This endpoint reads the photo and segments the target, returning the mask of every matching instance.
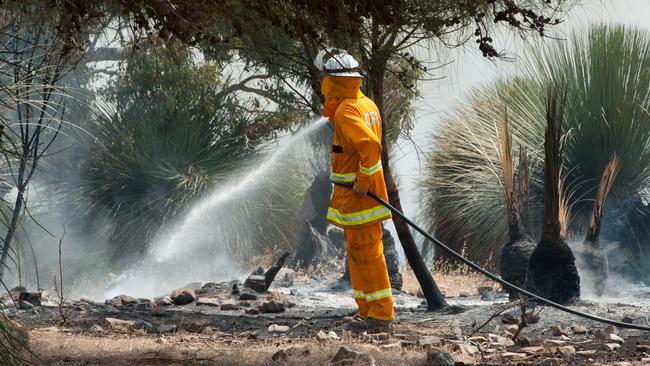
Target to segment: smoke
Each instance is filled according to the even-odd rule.
[[[616,242],[606,242],[604,246],[608,262],[608,277],[605,283],[605,289],[603,294],[599,297],[596,286],[601,280],[592,270],[586,258],[592,258],[600,253],[594,253],[592,249],[584,245],[583,241],[572,241],[569,244],[576,258],[576,265],[579,272],[581,283],[581,298],[584,300],[609,304],[623,303],[632,304],[638,304],[643,301],[650,305],[650,287],[641,281],[635,279],[619,270],[630,263],[625,256],[621,254],[624,250],[620,244]]]

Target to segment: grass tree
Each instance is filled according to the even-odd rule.
[[[615,180],[617,175],[620,158],[617,154],[614,154],[604,170],[599,183],[597,196],[593,204],[593,209],[589,221],[589,227],[582,246],[578,252],[584,265],[583,283],[588,280],[589,286],[593,288],[598,296],[602,296],[605,290],[609,272],[607,257],[604,245],[600,238],[605,203],[610,190]]]
[[[527,269],[530,256],[535,247],[535,243],[532,239],[529,229],[528,206],[529,167],[527,153],[524,148],[520,148],[518,173],[516,178],[515,167],[512,156],[512,137],[508,129],[508,118],[506,113],[501,124],[501,131],[499,135],[499,143],[502,174],[502,185],[506,209],[508,216],[508,227],[509,239],[501,249],[499,258],[501,277],[505,280],[519,287],[524,287]],[[505,289],[509,292],[511,301],[517,298],[517,293],[509,289]]]
[[[503,110],[494,100],[508,100],[508,114],[513,143],[525,147],[530,154],[531,175],[530,230],[534,236],[540,235],[543,213],[543,173],[546,94],[545,89],[549,82],[563,83],[566,87],[564,118],[566,127],[564,185],[571,194],[573,209],[572,227],[574,231],[586,230],[592,209],[590,198],[595,197],[602,170],[616,151],[620,156],[619,172],[611,188],[607,210],[616,211],[621,220],[603,224],[603,233],[609,240],[618,241],[632,253],[628,257],[634,268],[645,267],[643,256],[647,251],[638,239],[650,233],[643,223],[643,210],[647,211],[647,193],[650,186],[650,87],[650,32],[635,27],[616,25],[595,25],[584,31],[574,32],[568,41],[538,44],[523,59],[519,76],[471,91],[468,101],[445,120],[434,134],[434,148],[427,156],[427,175],[421,183],[424,218],[442,240],[459,249],[465,247],[470,258],[480,262],[493,257],[508,235],[508,221],[502,193],[490,167],[496,167],[501,175],[500,158],[494,146],[499,130],[495,122],[500,120]]]
[[[547,109],[547,125],[544,144],[544,217],[541,239],[530,255],[526,277],[526,287],[532,292],[557,303],[569,303],[578,299],[580,295],[580,280],[573,253],[565,240],[568,225],[569,207],[566,203],[561,174],[563,162],[562,137],[564,106],[563,97],[557,95],[556,91],[550,86],[548,94]]]

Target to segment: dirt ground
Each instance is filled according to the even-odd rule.
[[[476,289],[487,283],[476,277],[450,274],[448,281],[439,275],[437,279],[448,296],[449,307],[439,312],[427,312],[420,299],[410,293],[415,291],[412,278],[407,278],[405,292],[395,296],[398,320],[395,325],[393,334],[370,335],[349,333],[343,329],[344,318],[354,313],[353,303],[341,291],[306,291],[317,286],[307,282],[259,296],[259,301],[283,301],[288,305],[285,311],[277,313],[245,314],[246,306],[236,310],[224,310],[215,306],[199,306],[194,303],[154,310],[145,300],[129,306],[117,306],[84,300],[71,301],[63,308],[67,321],[63,323],[57,308],[41,306],[26,310],[5,309],[7,313],[29,331],[32,350],[38,358],[34,364],[51,365],[328,365],[341,347],[347,346],[366,355],[354,365],[434,365],[427,360],[427,353],[433,349],[441,349],[450,353],[458,365],[631,365],[650,364],[650,335],[637,331],[611,328],[548,308],[527,309],[526,313],[538,315],[539,320],[524,329],[514,342],[510,339],[517,326],[504,323],[521,317],[517,306],[502,312],[511,316],[492,316],[508,305],[498,291],[494,291],[494,299],[482,300]],[[650,307],[627,304],[604,304],[580,301],[574,308],[618,320],[628,316],[634,323],[646,325]],[[222,300],[230,296],[231,283],[207,286],[211,290],[202,295]],[[127,322],[114,324],[111,319],[119,319]]]

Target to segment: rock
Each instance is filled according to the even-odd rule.
[[[195,291],[190,288],[183,288],[172,291],[170,297],[174,305],[180,306],[188,304],[194,302],[196,299]]]
[[[493,288],[490,286],[479,286],[477,289],[478,294],[482,296],[484,293],[493,292]]]
[[[624,316],[621,320],[621,321],[626,323],[633,324],[634,322],[633,318],[629,316]]]
[[[568,358],[573,356],[576,354],[576,350],[574,346],[567,345],[569,346],[563,346],[558,348],[558,351],[563,357]]]
[[[613,325],[610,325],[606,327],[602,330],[607,334],[618,334],[619,332],[618,328],[617,327]]]
[[[288,356],[287,352],[283,350],[280,350],[278,351],[272,355],[271,359],[274,361],[279,362],[284,362],[288,361]]]
[[[588,330],[587,329],[585,326],[579,325],[573,325],[571,328],[573,334],[586,334]]]
[[[518,346],[523,347],[529,347],[533,346],[533,342],[529,337],[520,334],[516,339],[515,342]]]
[[[244,286],[253,290],[260,293],[266,292],[268,288],[266,283],[266,279],[264,275],[260,275],[252,275],[247,278],[244,283]]]
[[[593,334],[595,339],[599,341],[604,341],[608,339],[608,334],[607,334],[602,330],[596,330]]]
[[[268,332],[271,333],[285,333],[289,331],[289,326],[283,325],[271,324],[267,329]]]
[[[610,341],[615,343],[622,344],[624,343],[624,339],[617,335],[612,333],[613,334],[609,334],[608,339]]]
[[[638,344],[636,347],[636,352],[642,353],[640,352],[649,353],[650,355],[650,346],[648,345],[644,345]]]
[[[114,297],[111,299],[105,301],[106,305],[112,305],[118,307],[133,305],[137,304],[138,300],[134,298],[127,295],[119,295]]]
[[[277,313],[284,312],[285,308],[284,303],[275,300],[271,300],[269,301],[265,301],[259,306],[258,310],[262,313]]]
[[[239,285],[236,281],[234,284],[233,282],[231,293],[234,295],[236,295],[240,293]]]
[[[225,300],[220,306],[220,310],[225,311],[239,310],[240,308],[238,304],[234,300],[228,299],[229,300]]]
[[[459,297],[464,298],[470,297],[471,295],[467,292],[460,292],[459,295]]]
[[[108,325],[108,328],[112,330],[124,332],[128,332],[134,329],[136,323],[135,321],[123,320],[115,318],[107,318],[105,319]]]
[[[335,340],[339,340],[340,338],[337,334],[336,332],[332,331],[328,332],[327,334],[331,339]]]
[[[536,365],[538,366],[558,366],[558,365],[557,361],[551,358],[546,358]]]
[[[253,301],[258,299],[258,296],[254,294],[248,292],[244,292],[240,294],[239,299],[240,300],[249,301]]]
[[[553,336],[557,336],[566,335],[566,333],[564,329],[560,326],[559,325],[555,325],[550,328],[551,333]]]
[[[169,296],[162,296],[164,297],[155,298],[154,300],[154,304],[160,306],[170,306],[174,303],[173,302]]]
[[[199,297],[196,301],[196,305],[199,306],[206,306],[219,307],[220,305],[219,301],[215,298]]]
[[[252,304],[248,301],[240,301],[236,304],[238,304],[238,306],[243,307],[250,307],[251,305]]]
[[[246,309],[245,312],[246,314],[253,315],[260,314],[260,313],[259,309],[255,308],[249,308],[251,309]]]
[[[418,339],[418,344],[421,346],[429,346],[440,345],[442,341],[441,338],[434,336],[423,336]]]
[[[620,349],[621,345],[618,343],[605,343],[604,346],[606,350],[612,352],[610,351],[615,351]]]
[[[368,353],[356,350],[347,346],[342,346],[338,351],[332,359],[330,363],[334,365],[346,366],[359,365],[370,366],[375,364],[373,359]]]
[[[439,348],[433,348],[427,352],[427,361],[426,366],[451,366],[455,365],[455,361],[451,354]]]
[[[102,334],[104,333],[104,329],[99,325],[98,324],[94,324],[90,329],[90,332],[94,334]]]

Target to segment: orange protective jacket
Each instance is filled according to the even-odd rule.
[[[335,77],[327,75],[323,80],[322,91],[326,98],[324,106],[324,116],[329,117],[334,127],[334,135],[331,161],[332,165],[331,180],[356,184],[359,189],[373,192],[382,199],[387,200],[387,192],[382,169],[381,156],[382,147],[381,143],[382,125],[379,111],[375,103],[360,91],[361,79],[352,77]],[[327,218],[330,223],[341,228],[363,226],[390,218],[391,214],[389,210],[370,197],[359,197],[351,189],[335,185],[328,210]]]

